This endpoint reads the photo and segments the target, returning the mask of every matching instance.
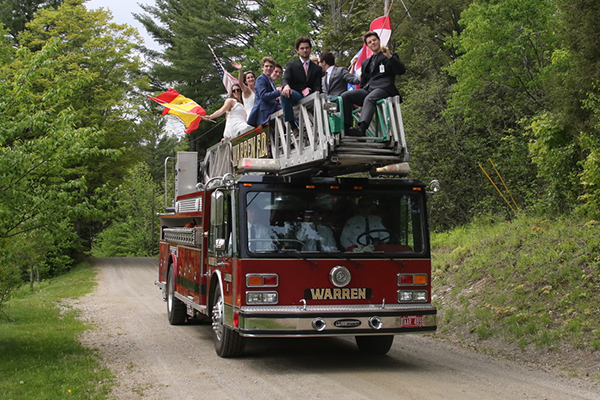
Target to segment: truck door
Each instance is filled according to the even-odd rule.
[[[209,227],[208,248],[208,254],[214,256],[209,258],[212,271],[219,270],[222,278],[224,294],[226,297],[230,289],[232,266],[232,258],[234,249],[232,218],[231,196],[229,190],[216,189],[211,195],[210,223]]]

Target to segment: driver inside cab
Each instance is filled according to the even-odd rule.
[[[343,247],[348,250],[351,246],[357,245],[362,246],[380,244],[388,240],[390,236],[389,231],[384,226],[380,217],[372,214],[376,207],[374,201],[363,196],[358,202],[359,214],[348,219],[345,224],[340,237],[340,242]]]

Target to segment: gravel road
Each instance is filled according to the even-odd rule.
[[[80,299],[76,305],[82,312],[83,318],[93,323],[94,328],[86,332],[82,338],[84,345],[98,350],[100,357],[116,376],[118,384],[113,393],[114,399],[218,399],[415,399],[476,400],[538,399],[557,400],[600,399],[600,385],[559,375],[552,369],[547,370],[491,357],[453,346],[430,337],[415,335],[397,336],[389,353],[381,358],[359,354],[353,338],[261,339],[249,340],[244,356],[236,359],[222,359],[214,353],[210,325],[197,323],[180,326],[169,326],[166,315],[166,306],[154,282],[157,277],[157,258],[106,258],[92,260],[98,271],[98,286],[94,292]]]

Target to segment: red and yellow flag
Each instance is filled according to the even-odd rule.
[[[169,89],[168,91],[163,93],[156,97],[147,96],[152,100],[160,104],[165,107],[162,115],[169,114],[177,116],[182,120],[186,127],[185,133],[189,133],[198,128],[200,122],[206,114],[206,111],[194,101],[183,96],[173,89]]]

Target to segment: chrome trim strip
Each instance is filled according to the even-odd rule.
[[[276,313],[327,312],[366,312],[370,311],[377,312],[406,311],[415,312],[419,311],[431,313],[437,309],[430,304],[424,303],[396,304],[385,304],[382,308],[382,304],[346,305],[307,305],[305,300],[300,302],[303,303],[298,305],[272,306],[247,306],[241,307],[240,312],[246,315],[250,315],[254,313]]]

